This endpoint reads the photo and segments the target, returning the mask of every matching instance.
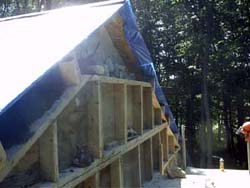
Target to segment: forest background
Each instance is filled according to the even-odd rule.
[[[246,116],[250,116],[250,0],[131,0],[140,30],[151,53],[160,83],[163,88],[178,126],[185,125],[186,129],[188,164],[197,167],[214,167],[219,165],[216,156],[224,158],[226,168],[247,168],[247,162],[246,145],[243,138],[235,133],[238,127],[242,125]],[[0,0],[0,17],[4,17],[48,10],[60,7],[94,2],[98,0]]]

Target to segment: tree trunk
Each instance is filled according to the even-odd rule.
[[[230,99],[229,99],[227,94],[224,93],[223,96],[223,110],[224,124],[226,132],[226,147],[229,153],[230,152],[232,151],[231,148],[232,150],[231,145],[231,132],[229,122],[229,116],[228,112],[229,108],[229,103]]]

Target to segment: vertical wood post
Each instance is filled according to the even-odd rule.
[[[115,139],[119,141],[119,142],[123,144],[126,143],[127,139],[126,114],[126,99],[125,92],[126,88],[125,88],[124,84],[114,84],[114,114],[114,120],[115,124],[114,129]]]
[[[139,135],[142,135],[143,133],[143,110],[144,106],[143,101],[143,95],[142,86],[134,86],[132,90],[133,94],[132,95],[134,101],[133,108],[133,119],[134,127],[136,131]]]
[[[119,159],[112,163],[111,166],[111,188],[114,188],[123,187],[123,176],[122,171],[123,173],[122,169],[121,160],[119,157]]]
[[[163,144],[160,144],[159,147],[159,158],[160,172],[161,175],[164,175],[163,164],[164,166],[163,153]]]
[[[89,114],[88,119],[88,145],[90,149],[90,150],[96,158],[101,158],[103,154],[103,146],[104,148],[103,139],[103,126],[102,111],[101,92],[101,88],[100,83],[101,82],[98,81],[90,83],[90,91],[91,97],[89,98],[88,109]]]
[[[136,186],[141,187],[142,184],[141,183],[142,176],[141,171],[141,167],[142,169],[141,164],[141,155],[140,150],[140,146],[139,144],[136,148],[137,157],[138,165],[138,171],[136,175],[137,175],[137,179],[136,177],[137,182],[134,183]]]
[[[40,166],[42,179],[46,180],[47,181],[51,181],[55,182],[57,181],[59,177],[58,162],[58,154],[57,135],[57,124],[55,121],[44,133],[39,140],[40,156]]]
[[[83,187],[90,188],[99,188],[100,186],[100,179],[99,172],[97,172],[97,173],[90,177],[85,180],[83,184]]]
[[[168,135],[167,131],[168,133],[168,128],[167,128],[163,130],[162,130],[160,134],[161,134],[161,142],[163,146],[163,161],[167,161],[169,156],[168,157],[169,153],[169,148],[168,139]]]

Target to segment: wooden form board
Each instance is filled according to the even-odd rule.
[[[50,113],[44,121],[40,122],[39,127],[43,126],[43,129],[35,129],[40,131],[29,143],[25,145],[25,150],[22,150],[24,156],[15,159],[18,167],[21,158],[26,158],[31,155],[25,151],[32,151],[28,146],[33,146],[38,149],[36,155],[35,162],[40,164],[37,170],[40,176],[36,178],[36,184],[32,187],[65,187],[88,186],[97,187],[102,184],[108,187],[122,187],[127,184],[141,186],[144,181],[152,179],[153,169],[157,169],[157,164],[163,163],[160,161],[161,151],[159,145],[163,143],[164,150],[168,147],[161,132],[168,129],[167,123],[154,127],[154,113],[152,103],[152,90],[147,83],[93,76],[80,78],[84,83],[69,88],[63,99]],[[77,154],[77,145],[83,146],[87,146],[89,153],[93,156],[93,160],[89,166],[81,167],[74,166],[73,162]],[[133,123],[133,127],[138,133],[138,137],[127,142],[127,128],[131,117]],[[118,141],[119,145],[112,148],[108,151],[104,151],[104,145],[113,141]],[[133,167],[136,174],[131,177],[127,170]],[[109,183],[103,181],[103,177],[107,176],[110,180]],[[144,114],[149,114],[150,118],[144,120]],[[148,122],[148,126],[144,128],[144,121]],[[0,172],[0,176],[4,180],[5,175]],[[104,110],[106,106],[111,106],[111,109]],[[126,183],[123,178],[127,179],[132,178]],[[147,111],[142,110],[147,106]],[[12,170],[15,174],[16,167]],[[26,167],[24,162],[25,168],[20,168],[24,171]],[[144,132],[145,128],[150,131]],[[129,113],[131,108],[133,113]],[[118,178],[114,178],[115,173]],[[144,161],[150,161],[149,164]]]
[[[144,130],[148,129],[152,129],[154,127],[153,110],[152,93],[152,88],[150,87],[144,87],[143,90],[143,126]]]
[[[123,173],[124,185],[122,186],[127,187],[141,187],[141,179],[140,160],[140,150],[138,146],[137,147],[123,155],[123,159],[122,157],[123,163]]]
[[[161,117],[162,113],[161,115],[162,111],[161,113],[161,108],[154,108],[154,124],[157,125],[161,125],[162,123],[162,119]]]
[[[152,138],[151,138],[147,140],[139,146],[140,150],[140,154],[141,172],[141,183],[151,180],[153,176],[153,157]]]
[[[160,169],[160,147],[158,146],[161,146],[161,140],[160,133],[157,134],[152,137],[152,145],[153,161],[153,170],[155,171],[159,171]]]

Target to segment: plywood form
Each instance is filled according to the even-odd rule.
[[[122,158],[123,162],[123,173],[124,183],[123,187],[141,187],[141,179],[140,160],[140,151],[138,145],[137,147],[130,151],[124,154]]]
[[[152,138],[150,138],[140,145],[139,144],[140,152],[141,171],[141,182],[143,185],[143,182],[151,180],[153,176],[153,153],[152,142]]]
[[[160,169],[160,146],[161,142],[160,133],[158,133],[152,137],[152,143],[153,141],[152,145],[153,159],[153,167],[154,171],[159,171]]]

